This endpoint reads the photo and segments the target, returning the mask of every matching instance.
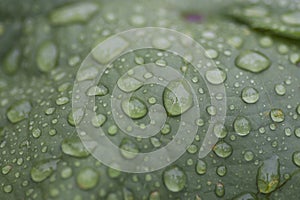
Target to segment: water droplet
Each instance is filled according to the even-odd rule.
[[[205,76],[206,80],[210,83],[214,85],[217,85],[222,83],[226,80],[227,76],[226,72],[224,70],[220,69],[212,69],[207,71],[206,70]]]
[[[256,196],[254,195],[256,194],[248,193],[244,193],[240,194],[237,196],[232,199],[234,200],[257,200]]]
[[[15,74],[17,71],[19,67],[20,63],[20,57],[21,53],[19,49],[13,49],[5,56],[3,64],[3,70],[4,70],[6,74],[11,75]]]
[[[269,68],[271,64],[271,63],[268,57],[261,53],[256,51],[250,50],[246,50],[248,51],[244,51],[236,58],[235,62],[236,66],[242,69],[255,73],[259,73]]]
[[[191,144],[187,149],[188,152],[192,154],[195,154],[198,150],[197,145]]]
[[[86,167],[86,168],[81,169],[78,174],[76,178],[76,181],[79,188],[84,190],[88,190],[94,188],[97,184],[99,180],[99,174],[94,169],[90,167]]]
[[[254,155],[252,151],[246,151],[244,155],[244,159],[249,162],[250,161],[252,161],[254,157]]]
[[[140,65],[144,64],[144,58],[142,57],[137,57],[139,56],[135,57],[135,60],[136,64]]]
[[[270,113],[270,116],[273,122],[277,122],[279,123],[284,121],[285,117],[283,111],[280,109],[272,109]]]
[[[260,39],[260,45],[263,47],[271,47],[273,44],[273,42],[271,38],[267,36],[263,37]]]
[[[300,26],[300,13],[299,11],[296,11],[288,13],[282,15],[281,18],[283,22],[289,25],[296,26]]]
[[[235,119],[234,124],[234,129],[237,134],[241,136],[245,136],[249,134],[251,130],[251,126],[250,122],[247,118],[239,116]]]
[[[63,179],[67,179],[67,178],[71,177],[73,172],[72,173],[72,168],[70,167],[67,167],[63,168],[61,172],[61,176]]]
[[[208,106],[206,109],[207,113],[212,116],[215,116],[217,114],[217,110],[216,107],[211,105],[212,106]]]
[[[86,157],[90,154],[84,146],[81,141],[80,138],[76,137],[70,137],[72,138],[67,138],[62,141],[61,146],[63,152],[68,155],[76,157]]]
[[[254,88],[250,87],[245,87],[242,92],[242,100],[246,103],[251,104],[256,103],[259,99],[259,95],[258,91]]]
[[[146,21],[144,17],[140,15],[135,15],[131,17],[130,20],[132,25],[137,26],[142,26],[144,25]]]
[[[213,148],[214,153],[218,156],[222,158],[226,158],[230,156],[231,155],[233,150],[232,149],[231,145],[230,145],[227,143],[223,141],[219,141]]]
[[[184,189],[184,188],[186,184],[187,178],[183,170],[177,166],[173,166],[164,171],[163,176],[163,180],[165,185],[169,191],[174,192],[178,192]]]
[[[180,115],[185,112],[192,107],[193,103],[193,96],[191,92],[191,88],[190,87],[186,81],[182,79],[183,80],[178,80],[172,81],[168,84],[163,93],[163,97],[164,105],[169,115],[173,116],[177,116]]]
[[[280,180],[279,167],[279,160],[277,155],[273,156],[269,159],[264,161],[262,165],[259,167],[257,177],[257,185],[260,192],[266,194],[270,193],[276,189],[278,185]]]
[[[155,137],[151,137],[150,140],[152,145],[156,148],[160,147],[161,145],[161,143],[159,139]]]
[[[103,85],[98,85],[100,86],[92,86],[92,87],[88,89],[87,94],[89,96],[106,96],[104,95],[108,94],[108,88]]]
[[[226,175],[227,171],[227,170],[226,166],[218,166],[216,170],[216,173],[220,176],[222,177]]]
[[[108,130],[108,134],[111,135],[115,135],[118,131],[118,127],[116,125],[112,125],[110,126],[109,126]]]
[[[135,97],[131,97],[133,98],[127,99],[122,101],[122,108],[125,114],[131,118],[134,119],[138,119],[143,117],[146,115],[148,111],[147,107],[144,102],[139,99]]]
[[[222,124],[220,123],[216,123],[218,124],[215,124],[213,129],[214,131],[214,135],[215,133],[216,137],[222,139],[220,138],[225,138],[227,135],[227,131],[226,127]]]
[[[9,193],[12,192],[13,188],[12,185],[5,185],[4,187],[3,185],[3,190],[5,193]]]
[[[159,38],[154,38],[152,42],[153,47],[157,49],[161,49],[164,50],[168,49],[171,45],[170,41],[168,39],[161,37],[157,37]]]
[[[95,60],[102,64],[107,64],[119,55],[126,49],[129,44],[126,40],[120,37],[114,37],[114,42],[112,42],[109,40],[107,40],[101,43],[101,48],[96,48],[92,51],[92,55]],[[98,73],[99,72],[96,72],[96,76]]]
[[[102,114],[99,114],[95,116],[92,118],[92,125],[95,127],[101,127],[104,123],[106,120],[106,116]]]
[[[300,127],[299,127],[297,128],[296,128],[294,132],[296,136],[296,137],[300,138]]]
[[[118,170],[112,168],[108,168],[108,176],[111,178],[116,178],[120,176],[121,174],[122,173]]]
[[[131,92],[132,92],[138,89],[143,86],[143,83],[140,81],[134,78],[129,76],[130,75],[125,75],[121,77],[117,82],[118,87],[123,91],[128,93]]]
[[[264,7],[255,5],[250,7],[245,8],[244,13],[245,16],[255,18],[265,17],[269,13],[267,9]]]
[[[58,56],[58,50],[56,46],[53,42],[47,41],[48,42],[44,42],[39,48],[37,54],[36,61],[39,69],[43,72],[48,72],[55,68],[57,62]]]
[[[161,200],[159,192],[155,191],[153,192],[151,192],[149,196],[149,200]]]
[[[219,197],[223,197],[225,194],[225,188],[223,184],[219,182],[219,184],[218,182],[215,186],[215,194]]]
[[[213,49],[209,49],[205,51],[206,58],[207,57],[213,59],[217,58],[218,56],[218,52],[215,50]]]
[[[16,102],[9,107],[7,113],[7,117],[11,123],[16,123],[21,121],[28,117],[29,114],[32,108],[32,107],[29,101],[23,100]]]
[[[74,126],[79,124],[82,119],[84,115],[84,111],[81,107],[80,109],[74,110],[72,111],[74,112],[70,112],[68,116],[68,121],[70,125]]]
[[[167,63],[165,60],[161,59],[158,60],[154,63],[159,66],[164,67],[168,64]]]
[[[293,161],[296,166],[300,167],[300,152],[298,151],[296,152],[294,152],[292,158]]]
[[[34,128],[32,131],[32,136],[35,138],[39,138],[41,135],[41,130],[38,128]]]
[[[2,170],[2,174],[5,175],[9,173],[11,171],[12,167],[11,165],[7,165],[3,167]]]
[[[33,181],[37,182],[41,182],[47,178],[52,174],[54,170],[56,170],[58,160],[48,159],[49,160],[44,160],[39,162],[34,165],[33,166],[30,172],[31,173],[31,177]]]
[[[205,163],[206,162],[200,159],[198,159],[196,166],[196,172],[197,174],[202,175],[206,173],[207,169],[207,164]]]
[[[63,25],[73,23],[82,23],[88,21],[92,16],[98,9],[98,5],[96,3],[88,2],[77,2],[79,3],[75,3],[60,7],[52,11],[50,15],[50,20],[52,24],[57,25]]]
[[[299,116],[300,114],[300,105],[298,105],[296,111]]]
[[[170,134],[171,129],[170,125],[166,123],[165,123],[162,129],[161,128],[161,133],[164,135],[168,134],[169,132]]]
[[[281,96],[285,95],[286,91],[286,87],[285,89],[284,85],[280,84],[276,84],[275,86],[275,90],[276,94],[280,95]]]
[[[55,108],[53,107],[46,109],[45,112],[46,115],[51,115],[55,112]]]
[[[126,139],[126,138],[122,140],[120,144],[120,151],[122,155],[123,156],[128,159],[132,159],[136,157],[139,152],[139,150],[137,146],[132,140],[128,139]]]
[[[60,98],[56,99],[56,104],[59,105],[63,105],[68,103],[69,102],[69,98],[67,97],[58,97]]]
[[[229,38],[227,42],[228,44],[235,48],[240,48],[242,46],[243,42],[242,38],[241,38],[237,36],[232,36],[234,37]]]

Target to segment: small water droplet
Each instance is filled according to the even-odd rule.
[[[89,96],[106,96],[104,95],[108,94],[108,88],[105,86],[101,84],[102,85],[96,86],[92,86],[92,87],[88,89],[87,94]]]
[[[226,158],[230,156],[231,155],[233,150],[232,149],[231,145],[230,145],[227,143],[223,141],[219,141],[213,148],[214,153],[218,156],[222,158]]]
[[[250,161],[252,161],[254,157],[254,155],[252,151],[246,151],[244,155],[244,159],[249,162]]]
[[[210,83],[214,85],[222,84],[226,79],[227,77],[227,75],[225,71],[221,69],[213,69],[206,71],[205,76],[206,80]]]
[[[252,104],[256,103],[259,99],[259,95],[258,91],[254,88],[250,87],[245,87],[242,91],[242,99],[245,103]]]
[[[178,192],[184,189],[187,179],[186,175],[182,169],[177,166],[173,166],[164,171],[163,176],[163,180],[165,185],[169,191],[174,192]]]
[[[67,179],[67,178],[71,177],[73,172],[72,173],[72,168],[70,167],[67,167],[63,168],[61,172],[61,176],[63,179]]]
[[[215,124],[213,129],[214,131],[214,135],[215,133],[216,137],[222,139],[220,138],[225,138],[227,135],[227,131],[226,127],[222,124],[220,123],[216,123],[218,124]]]
[[[283,111],[280,109],[272,109],[270,113],[270,116],[273,122],[275,122],[279,123],[284,121],[285,117]]]
[[[197,174],[202,175],[206,173],[207,169],[207,164],[205,163],[206,162],[200,159],[198,159],[196,166],[196,172]]]
[[[41,135],[41,130],[38,128],[34,128],[32,131],[32,136],[35,138],[39,138]]]
[[[179,80],[171,81],[164,90],[163,97],[164,105],[168,114],[172,116],[176,116],[180,115],[185,112],[192,107],[193,103],[193,96],[190,87],[186,81],[182,79],[183,80]]]
[[[102,114],[99,114],[95,116],[92,118],[92,125],[95,127],[101,127],[104,123],[106,120],[106,116]]]
[[[295,12],[286,13],[281,16],[281,20],[285,23],[289,25],[296,26],[300,26],[300,12],[298,11],[293,11]]]
[[[94,169],[90,167],[86,167],[86,168],[81,169],[78,174],[76,178],[76,181],[79,188],[84,190],[88,190],[94,188],[97,184],[99,180],[99,174]]]
[[[234,129],[237,134],[241,136],[245,136],[249,134],[251,130],[251,126],[250,122],[247,118],[240,116],[239,116],[235,119],[234,124]]]
[[[2,174],[5,175],[9,173],[11,171],[12,167],[11,165],[7,165],[3,167],[2,170]]]
[[[284,85],[280,84],[276,84],[275,86],[275,90],[276,94],[281,96],[285,95],[286,91],[286,87],[285,89]]]
[[[262,165],[259,167],[257,175],[257,184],[258,188],[261,193],[268,194],[275,190],[276,189],[278,185],[280,180],[279,167],[279,161],[278,156],[275,155],[269,159],[264,161]]]
[[[56,46],[53,42],[49,41],[45,42],[39,47],[37,54],[36,61],[39,69],[43,72],[48,72],[55,68],[56,66],[57,61],[58,57],[58,50]]]
[[[216,173],[220,176],[222,177],[226,175],[227,171],[227,170],[226,166],[221,165],[223,166],[218,166],[216,170]]]
[[[127,140],[126,138],[122,140],[119,147],[120,147],[120,151],[122,155],[123,156],[128,159],[132,159],[136,157],[139,152],[139,150],[137,146],[132,140],[128,139]]]
[[[90,2],[78,2],[54,9],[50,14],[50,22],[55,25],[64,25],[74,23],[82,23],[88,21],[92,16],[98,10],[98,6],[96,3]]]
[[[16,102],[9,107],[7,111],[7,117],[11,123],[16,123],[21,121],[28,117],[29,114],[32,108],[32,107],[29,101],[23,100]]]
[[[236,66],[242,69],[255,73],[259,73],[269,68],[271,64],[269,58],[260,52],[251,50],[247,50],[240,53],[240,55],[236,58],[235,62]]]
[[[131,118],[134,119],[138,119],[143,117],[146,115],[148,111],[147,107],[144,102],[139,99],[135,97],[131,97],[133,98],[127,99],[122,101],[122,108],[125,114]]]
[[[68,103],[69,102],[69,98],[67,97],[58,97],[60,98],[56,99],[56,104],[59,105],[63,105]]]
[[[72,156],[81,158],[82,157],[86,157],[90,154],[84,146],[81,141],[80,138],[76,137],[70,137],[72,138],[67,138],[62,141],[61,146],[62,151],[66,154]]]
[[[225,194],[225,188],[223,184],[219,182],[215,185],[215,192],[216,196],[221,197],[223,197]]]
[[[36,182],[41,182],[43,181],[51,175],[56,169],[58,160],[48,159],[39,162],[33,165],[33,166],[30,172],[32,180]]]

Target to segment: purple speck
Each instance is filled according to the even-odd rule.
[[[199,14],[195,14],[191,13],[189,14],[185,14],[184,17],[187,21],[195,23],[199,23],[199,22],[203,21],[203,16]]]

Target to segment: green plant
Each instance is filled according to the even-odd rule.
[[[182,2],[169,0],[163,2],[157,1],[83,1],[79,2],[71,0],[36,1],[0,0],[0,52],[1,62],[0,85],[0,127],[0,167],[2,171],[0,178],[0,199],[8,200],[13,199],[126,199],[198,199],[299,199],[300,135],[300,52],[299,48],[300,26],[300,3],[295,0],[283,1],[279,0],[251,2],[233,0],[226,3],[216,0],[209,3],[191,0]],[[121,172],[103,165],[86,150],[79,139],[75,126],[77,118],[72,115],[72,90],[75,77],[81,63],[95,45],[113,35],[128,29],[147,26],[158,26],[173,29],[191,36],[207,50],[206,56],[213,60],[223,73],[221,83],[225,84],[228,110],[224,127],[220,124],[214,128],[215,133],[220,139],[211,152],[203,159],[198,159],[198,153],[204,134],[207,130],[210,117],[216,111],[211,106],[208,90],[202,77],[195,77],[190,64],[172,54],[167,55],[161,50],[144,49],[123,55],[113,63],[116,67],[111,70],[112,75],[101,80],[100,89],[97,93],[97,117],[93,122],[95,126],[102,126],[110,135],[111,140],[123,149],[135,152],[161,147],[172,140],[173,133],[178,127],[178,117],[172,117],[158,135],[148,140],[130,140],[124,137],[114,124],[110,111],[104,102],[109,102],[111,93],[117,82],[117,77],[126,72],[127,68],[136,64],[155,62],[159,65],[167,64],[185,72],[185,78],[193,81],[193,87],[199,91],[201,118],[194,123],[200,127],[197,136],[185,154],[168,167],[151,173],[139,174]],[[141,99],[148,107],[153,100],[163,105],[161,94],[164,88],[147,86],[133,94]],[[149,118],[136,119],[141,123],[148,124]],[[145,114],[142,112],[135,115],[139,118]]]

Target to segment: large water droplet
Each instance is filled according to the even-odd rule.
[[[295,11],[293,12],[287,13],[281,16],[282,21],[287,24],[289,25],[296,26],[300,26],[300,13],[299,11]]]
[[[52,70],[56,65],[58,57],[58,50],[56,46],[53,42],[49,41],[45,42],[39,47],[37,54],[36,61],[39,69],[43,72],[48,72]]]
[[[127,99],[122,101],[122,108],[126,115],[133,119],[138,119],[144,117],[147,113],[148,111],[147,107],[144,102],[139,99],[135,97],[131,97],[133,98]]]
[[[271,63],[268,57],[261,53],[256,51],[250,50],[248,50],[241,53],[240,54],[236,59],[235,62],[236,66],[240,68],[251,72],[258,73],[259,73],[269,68],[271,64]]]
[[[264,161],[262,165],[259,167],[257,177],[257,185],[260,192],[266,194],[270,193],[276,189],[278,185],[280,180],[279,167],[279,161],[278,156],[275,155],[269,159]]]
[[[174,166],[164,171],[163,176],[163,180],[165,185],[169,191],[174,192],[178,192],[184,189],[187,179],[186,175],[182,169],[177,166]]]
[[[183,80],[178,80],[172,81],[168,84],[164,91],[163,96],[164,105],[169,115],[173,116],[177,116],[185,112],[190,108],[192,107],[193,103],[193,96],[190,87],[186,81],[182,79]]]
[[[218,156],[222,158],[226,158],[230,156],[231,155],[233,150],[232,149],[231,145],[230,145],[227,143],[223,141],[219,141],[213,148],[214,153]]]
[[[81,169],[79,173],[76,178],[77,185],[78,185],[80,189],[86,190],[94,188],[97,184],[99,180],[99,174],[94,169],[90,167],[86,167],[86,168]]]
[[[13,49],[5,56],[3,64],[3,70],[4,70],[6,74],[12,75],[16,73],[19,67],[20,61],[20,57],[21,53],[19,49]]]
[[[222,166],[224,165],[217,167],[216,172],[218,175],[222,177],[226,175],[227,171],[227,170],[226,166]]]
[[[58,160],[49,159],[47,160],[41,161],[32,166],[31,172],[30,170],[32,180],[36,182],[41,182],[50,176],[53,172],[56,169]]]
[[[32,108],[32,107],[29,101],[23,100],[16,102],[10,106],[7,112],[7,117],[11,123],[16,123],[21,121],[28,117],[29,114]]]
[[[251,104],[256,103],[259,99],[259,95],[258,91],[254,88],[250,87],[245,87],[242,92],[242,100],[246,103]]]
[[[63,25],[71,23],[80,23],[88,21],[93,14],[98,10],[98,6],[96,3],[88,2],[77,2],[79,3],[75,3],[60,7],[52,11],[50,15],[50,20],[52,24],[59,25]]]
[[[247,118],[240,116],[239,116],[235,119],[234,124],[234,129],[237,134],[241,136],[245,136],[249,134],[251,130],[251,126],[250,122]]]
[[[279,123],[284,121],[285,117],[283,111],[280,109],[272,109],[270,113],[270,118],[271,116],[272,121]]]
[[[227,76],[227,75],[225,71],[221,69],[213,69],[206,71],[205,76],[205,77],[209,83],[216,85],[223,83],[226,80]]]
[[[68,155],[76,157],[86,157],[90,154],[84,146],[81,141],[80,138],[76,137],[70,137],[72,138],[67,138],[62,141],[61,147],[63,152]]]
[[[215,124],[213,129],[214,131],[214,135],[215,133],[216,137],[221,138],[225,138],[227,135],[227,131],[226,127],[222,124],[220,123],[216,123],[218,124]]]
[[[276,94],[277,94],[281,96],[285,95],[286,91],[286,89],[283,84],[276,84],[275,86],[275,90]]]

